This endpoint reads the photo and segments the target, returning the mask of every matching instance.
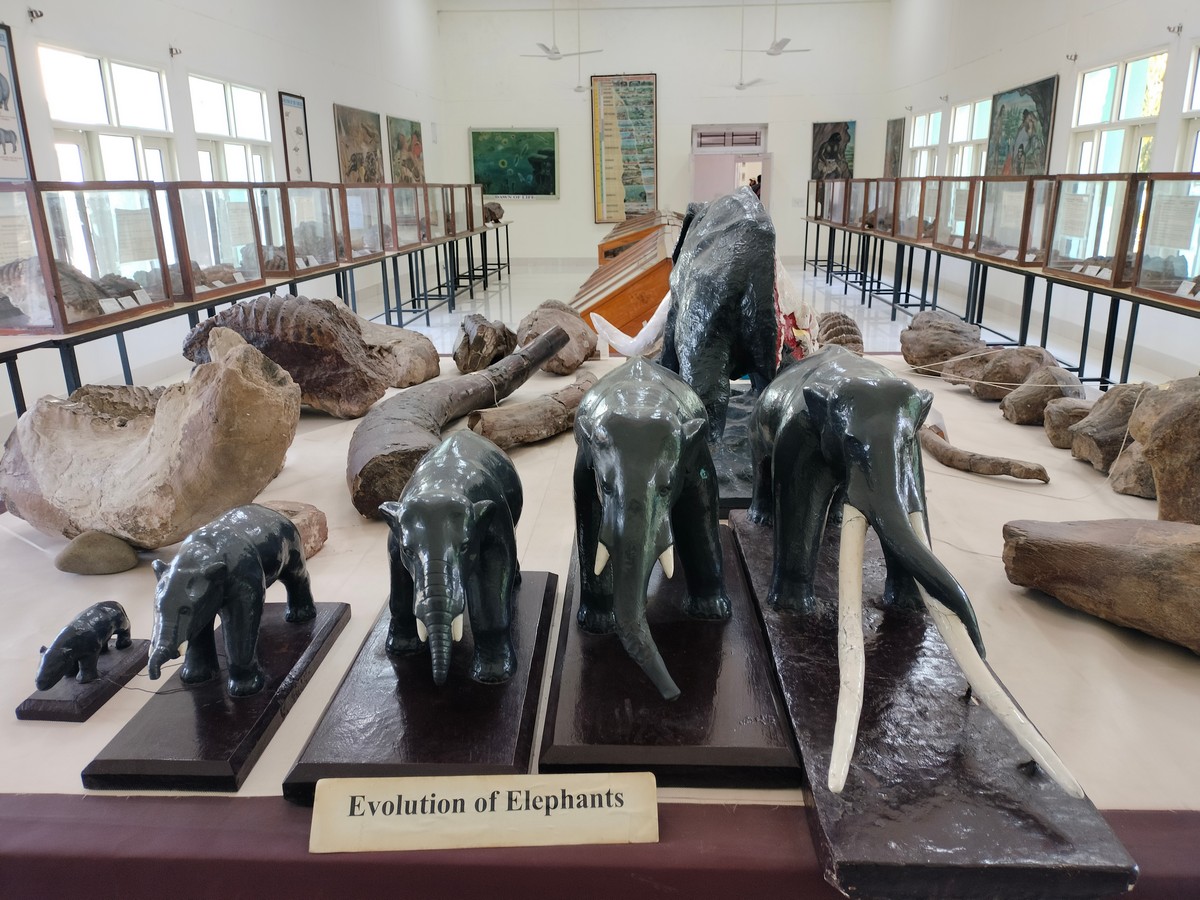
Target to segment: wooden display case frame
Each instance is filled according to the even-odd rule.
[[[976,186],[976,219],[977,223],[974,246],[975,255],[981,258],[1020,267],[1040,267],[1045,265],[1049,257],[1049,249],[1052,238],[1056,201],[1057,179],[1053,176],[983,176]],[[989,252],[983,249],[983,229],[988,210],[988,185],[1024,183],[1023,205],[1015,258],[1001,253]],[[1048,195],[1041,217],[1044,251],[1029,259],[1031,236],[1033,232],[1035,207],[1034,202],[1038,185],[1045,185]]]
[[[935,220],[932,244],[935,248],[961,254],[973,253],[975,240],[977,236],[979,219],[978,188],[980,176],[943,177],[940,182],[938,198],[938,213]],[[941,240],[944,206],[952,186],[966,183],[967,193],[967,214],[965,219],[962,236],[953,236],[951,240]]]
[[[385,186],[391,210],[394,249],[399,253],[419,248],[427,243],[429,231],[427,216],[428,205],[425,196],[427,188],[424,183],[399,183]],[[414,240],[401,240],[399,228],[404,217],[398,210],[395,196],[400,192],[412,193],[415,212],[416,235]],[[409,227],[406,221],[404,227]]]
[[[391,187],[386,184],[341,184],[333,186],[340,218],[337,239],[339,254],[343,262],[353,264],[378,259],[394,249],[395,237],[394,228],[390,231],[392,247],[388,246],[389,241],[387,228],[393,213],[391,203],[383,203],[383,193]],[[378,249],[358,255],[354,255],[351,237],[349,210],[349,197],[351,192],[366,192],[374,196],[378,225]]]
[[[1195,293],[1187,295],[1150,288],[1142,287],[1141,282],[1147,246],[1148,230],[1150,226],[1154,200],[1155,186],[1164,182],[1183,181],[1191,181],[1200,182],[1200,173],[1190,172],[1149,174],[1146,178],[1144,222],[1140,244],[1137,250],[1131,289],[1138,295],[1162,301],[1170,305],[1191,309],[1200,309],[1200,275],[1193,280]]]
[[[255,188],[265,186],[252,183],[211,181],[184,181],[165,184],[171,211],[172,223],[184,292],[189,303],[215,300],[230,294],[239,293],[266,285],[263,256],[262,239],[253,192]],[[245,190],[247,194],[254,244],[258,259],[259,277],[197,292],[192,268],[192,256],[183,214],[182,192],[196,190]],[[286,207],[284,203],[285,231],[287,231]],[[290,266],[290,234],[288,238]]]
[[[346,251],[344,243],[342,251],[338,250],[340,208],[337,195],[338,184],[324,182],[287,181],[279,183],[282,190],[283,207],[290,274],[294,277],[334,269],[347,260],[342,257]],[[293,192],[315,189],[321,191],[327,195],[334,246],[332,260],[304,266],[298,265],[295,243],[295,224],[292,220],[292,213],[289,195]]]
[[[899,178],[890,177],[876,179],[876,200],[874,210],[868,210],[867,217],[871,221],[873,211],[873,230],[880,235],[891,236],[895,234],[896,226],[896,218],[899,196]],[[886,198],[888,202],[886,218],[883,214],[885,209],[884,202]]]
[[[1129,287],[1135,283],[1135,273],[1140,255],[1140,243],[1148,207],[1148,181],[1146,175],[1134,173],[1109,173],[1111,174],[1063,175],[1056,177],[1055,216],[1044,268],[1049,272],[1057,273],[1086,283],[1110,287]],[[1068,182],[1123,183],[1126,189],[1123,207],[1121,211],[1113,257],[1108,276],[1088,274],[1085,270],[1077,272],[1069,268],[1062,268],[1051,264],[1055,233],[1060,221],[1059,214],[1063,196],[1072,196],[1062,189]]]

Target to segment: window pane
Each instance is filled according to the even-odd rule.
[[[958,162],[955,174],[965,177],[973,175],[972,166],[972,161],[974,150],[973,145],[967,145],[961,148]]]
[[[230,143],[224,145],[225,173],[226,180],[241,182],[246,182],[250,180],[247,159],[247,147],[242,144]]]
[[[75,143],[56,143],[55,148],[59,165],[60,179],[66,181],[85,181],[81,148]]]
[[[211,134],[230,135],[224,84],[189,75],[189,80],[193,111],[194,124],[197,132]]]
[[[1193,75],[1192,93],[1188,109],[1192,111],[1200,111],[1200,53],[1198,53],[1197,63]]]
[[[1121,118],[1133,118],[1157,116],[1160,108],[1163,81],[1167,60],[1167,53],[1163,53],[1132,62],[1127,65],[1121,105]]]
[[[978,102],[975,106],[974,118],[971,136],[971,140],[986,140],[989,134],[992,99],[986,99]]]
[[[935,145],[940,142],[942,113],[939,111],[929,114],[929,130],[928,134],[927,145]]]
[[[42,46],[38,48],[47,102],[52,119],[76,123],[109,124],[108,112],[98,59]]]
[[[161,182],[166,180],[165,171],[162,151],[156,148],[147,148],[143,151],[146,173],[146,179],[152,181]]]
[[[264,98],[261,92],[233,86],[231,90],[233,104],[236,136],[244,139],[267,140],[264,112]]]
[[[1110,67],[1085,74],[1082,80],[1077,126],[1111,121],[1116,79],[1117,69],[1115,65]]]
[[[267,180],[263,156],[262,152],[251,152],[253,181],[258,182],[263,182]]]
[[[924,143],[927,130],[927,118],[924,114],[914,118],[914,124],[912,133],[911,144],[914,147],[919,147]]]
[[[952,120],[950,142],[956,143],[968,140],[970,132],[971,104],[964,104],[954,108],[952,112]]]
[[[1102,132],[1100,136],[1099,155],[1096,172],[1101,173],[1115,173],[1121,171],[1121,158],[1125,133],[1123,129],[1115,129]]]
[[[1082,174],[1092,174],[1092,157],[1094,149],[1094,140],[1086,140],[1081,143],[1077,169],[1077,173]]]
[[[200,179],[204,181],[215,181],[212,156],[210,151],[206,150],[198,150],[200,173]]]
[[[139,176],[134,142],[133,138],[121,135],[101,134],[98,138],[105,180],[138,180]]]
[[[1200,130],[1193,137],[1191,165],[1191,172],[1200,172]]]
[[[1140,138],[1139,149],[1136,171],[1140,173],[1149,172],[1154,135],[1147,135]]]
[[[111,63],[114,96],[116,101],[118,124],[125,127],[154,129],[163,131],[167,130],[161,79],[158,72],[120,64]]]

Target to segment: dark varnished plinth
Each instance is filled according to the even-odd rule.
[[[864,627],[867,648],[865,696],[854,758],[845,790],[838,796],[827,790],[827,777],[838,693],[836,634],[838,535],[831,529],[822,548],[817,586],[818,610],[810,615],[759,607],[811,787],[810,825],[829,880],[850,896],[902,898],[953,897],[1097,897],[1123,893],[1136,877],[1136,865],[1089,800],[1074,800],[1042,773],[1028,773],[1028,755],[985,707],[965,701],[966,681],[924,611],[880,610],[885,571],[878,540],[870,533],[864,565]],[[741,512],[730,515],[756,598],[767,596],[773,552],[771,530],[749,524]]]
[[[317,780],[322,778],[529,773],[535,725],[558,576],[548,572],[524,571],[515,602],[516,612],[512,635],[518,663],[515,675],[504,684],[479,684],[468,676],[474,650],[469,629],[453,647],[448,681],[441,688],[433,683],[428,652],[392,657],[384,649],[390,617],[386,606],[365,641],[304,750],[283,783],[285,798],[311,804]]]
[[[264,607],[257,652],[266,676],[265,688],[250,697],[232,698],[227,694],[224,668],[219,677],[200,684],[184,685],[177,671],[82,772],[83,786],[90,789],[236,791],[350,617],[350,607],[345,603],[318,602],[316,619],[294,624],[284,621],[285,603],[267,603]],[[216,640],[222,667],[224,663],[223,638],[218,628]]]
[[[675,701],[665,701],[624,649],[617,636],[582,633],[575,620],[578,603],[574,558],[560,629],[556,662],[546,715],[540,761],[541,771],[654,771],[661,784],[743,785],[798,784],[800,775],[770,663],[729,530],[721,528],[726,585],[734,613],[728,622],[695,620],[684,615],[680,605],[685,583],[678,559],[674,580],[664,580],[659,566],[654,569],[649,586],[648,621],[664,661],[683,694]]]
[[[139,639],[123,650],[112,648],[99,655],[97,662],[98,680],[80,685],[72,676],[65,677],[49,690],[34,692],[16,708],[16,718],[20,720],[34,720],[80,722],[86,721],[147,664],[149,640]]]

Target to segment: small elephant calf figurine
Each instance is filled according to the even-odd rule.
[[[44,648],[35,683],[38,690],[48,691],[64,677],[73,675],[78,683],[85,684],[95,681],[99,677],[97,666],[99,655],[108,651],[110,638],[116,634],[116,649],[125,649],[131,646],[130,622],[122,606],[115,601],[104,601],[87,608],[61,630],[49,648]]]
[[[293,521],[273,510],[253,504],[233,509],[187,536],[170,565],[156,559],[152,565],[158,580],[149,668],[150,679],[158,679],[163,662],[179,657],[179,645],[186,640],[188,644],[180,679],[186,684],[199,683],[214,677],[219,670],[214,629],[215,616],[221,615],[229,670],[227,685],[231,697],[249,696],[262,689],[265,677],[255,651],[266,589],[278,579],[287,587],[287,622],[302,622],[315,618],[316,612],[304,559],[301,537]]]
[[[470,676],[481,683],[506,682],[515,672],[516,658],[511,639],[514,590],[520,579],[514,530],[522,509],[523,496],[520,480],[510,458],[492,442],[470,431],[459,431],[423,456],[398,499],[379,506],[390,527],[388,546],[391,572],[390,622],[386,648],[390,654],[417,653],[429,644],[434,684],[441,685],[447,680],[452,644],[463,636],[464,616],[468,614],[475,651]]]

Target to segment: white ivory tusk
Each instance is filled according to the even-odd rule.
[[[464,622],[464,614],[460,614],[453,619],[451,624],[452,634],[452,641],[457,642],[461,641],[463,636]]]
[[[864,694],[865,670],[865,645],[862,626],[862,599],[863,563],[867,522],[862,512],[846,503],[843,510],[839,563],[838,635],[839,695],[827,787],[834,793],[840,793],[844,787],[855,747]]]
[[[670,292],[668,291],[650,319],[643,326],[636,336],[628,336],[597,313],[591,313],[593,327],[597,334],[621,354],[628,357],[641,355],[651,348],[663,332],[670,305]]]
[[[602,543],[598,542],[596,550],[594,573],[597,577],[600,575],[608,561],[609,557],[609,552],[607,547]]]
[[[660,555],[658,559],[661,565],[665,577],[670,580],[673,576],[674,570],[673,545],[671,545]]]
[[[418,636],[421,642],[427,642],[428,638],[428,634],[427,629],[423,621],[419,617],[416,620],[416,628]]]
[[[1081,799],[1085,796],[1083,789],[1042,735],[1016,705],[994,673],[979,655],[972,642],[966,627],[956,615],[932,596],[918,582],[918,589],[936,626],[971,686],[973,695],[997,717],[1043,770],[1071,796]],[[913,512],[909,518],[914,530],[920,540],[928,546],[925,522],[921,512]]]

